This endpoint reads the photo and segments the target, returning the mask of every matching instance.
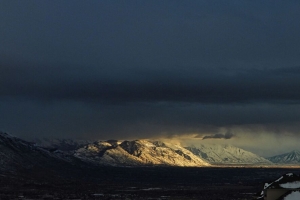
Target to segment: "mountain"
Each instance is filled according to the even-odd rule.
[[[5,133],[0,133],[0,169],[15,170],[21,168],[29,169],[36,166],[48,168],[55,167],[62,164],[89,166],[171,166],[194,167],[199,167],[224,164],[237,164],[241,165],[248,164],[272,165],[272,162],[245,150],[228,145],[202,145],[199,147],[184,147],[166,142],[142,140],[124,141],[111,140],[105,141],[97,141],[92,143],[87,141],[79,142],[71,140],[46,140],[40,141],[40,145],[17,138]]]
[[[144,140],[136,140],[132,141],[125,141],[121,142],[113,141],[101,141],[95,142],[77,150],[74,154],[74,156],[86,162],[103,165],[122,166],[142,166],[146,165],[151,166],[155,165],[170,166],[195,166],[199,167],[206,166],[210,166],[210,164],[195,155],[186,149],[180,146],[156,141],[153,142]]]
[[[89,140],[68,139],[64,139],[56,138],[52,139],[46,138],[37,138],[39,139],[34,139],[33,142],[34,143],[39,146],[42,147],[44,147],[50,149],[57,149],[65,152],[72,151],[76,150],[92,142]]]
[[[274,163],[281,164],[300,164],[300,152],[296,150],[292,151],[288,153],[283,154],[274,156],[267,158],[269,160]]]
[[[45,148],[38,146],[31,142],[26,141],[8,134],[0,132],[0,170],[5,171],[15,171],[21,169],[30,169],[36,167],[50,168],[65,163],[71,163],[78,159],[71,156],[67,155],[63,152],[58,150],[53,150]]]
[[[212,164],[217,164],[215,165],[224,164],[245,164],[249,165],[250,164],[258,164],[269,165],[273,164],[273,163],[266,159],[248,151],[246,151],[240,148],[235,147],[231,145],[202,145],[198,147],[186,147],[186,149],[190,151],[194,154],[198,156],[199,158],[203,159]]]

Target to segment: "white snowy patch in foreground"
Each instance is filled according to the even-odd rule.
[[[265,183],[264,188],[265,189],[269,187],[272,183],[268,184],[270,183]]]
[[[296,192],[293,192],[284,198],[284,200],[299,200],[300,198],[300,192],[298,191],[294,191]]]
[[[282,178],[283,180],[283,176],[280,177],[280,178],[273,182],[279,182]]]
[[[288,188],[293,189],[300,188],[300,181],[294,181],[296,182],[292,182],[281,184],[279,185],[283,188]]]

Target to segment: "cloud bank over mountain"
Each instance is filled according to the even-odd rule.
[[[179,1],[154,1],[148,2],[124,1],[104,2],[92,1],[88,2],[74,1],[72,5],[66,2],[53,1],[49,2],[32,1],[30,2],[2,2],[0,6],[1,41],[0,50],[0,129],[24,137],[42,137],[47,136],[110,139],[150,138],[159,137],[170,138],[196,134],[206,142],[219,137],[245,144],[244,139],[253,135],[252,145],[256,146],[261,135],[273,135],[275,144],[278,138],[285,136],[298,140],[300,124],[300,57],[300,28],[299,16],[300,3],[295,1],[286,2],[276,1],[253,2],[247,1],[230,2],[218,1],[193,1],[188,3]],[[232,131],[234,137],[225,134]]]

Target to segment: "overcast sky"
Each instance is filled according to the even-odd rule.
[[[108,1],[10,0],[0,2],[0,130],[25,138],[44,137],[54,137],[98,139],[179,138],[188,143],[231,143],[265,155],[299,148],[300,134],[300,2],[292,0],[288,1],[277,0],[185,1]]]

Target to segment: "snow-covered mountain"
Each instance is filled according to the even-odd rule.
[[[273,163],[266,159],[262,157],[248,151],[235,147],[231,145],[202,145],[198,147],[186,147],[186,150],[187,149],[199,157],[203,159],[212,164],[218,164],[216,165],[223,164],[255,164],[272,165]]]
[[[184,147],[166,142],[142,140],[126,141],[121,142],[114,140],[102,141],[98,141],[84,145],[87,141],[80,143],[69,140],[47,140],[43,144],[49,148],[42,147],[34,143],[23,140],[5,133],[0,133],[0,169],[11,169],[21,167],[30,168],[31,166],[49,164],[48,166],[58,163],[68,163],[74,166],[78,164],[91,166],[89,165],[124,166],[188,166],[199,167],[224,164],[237,164],[241,165],[246,164],[272,165],[272,162],[252,153],[239,148],[228,145],[202,145],[198,147]],[[286,157],[291,159],[291,156]]]
[[[296,150],[292,151],[288,153],[283,154],[274,156],[267,158],[269,160],[274,163],[281,164],[300,164],[300,152]]]
[[[179,166],[195,166],[199,167],[206,166],[210,166],[209,163],[196,156],[192,153],[186,149],[178,145],[169,144],[156,141],[152,142],[144,140],[136,140],[132,141],[125,141],[121,142],[113,141],[101,141],[95,142],[77,150],[74,155],[76,157],[84,161],[93,163],[98,164],[102,164],[116,166],[125,166],[129,165],[134,166],[150,165]]]

